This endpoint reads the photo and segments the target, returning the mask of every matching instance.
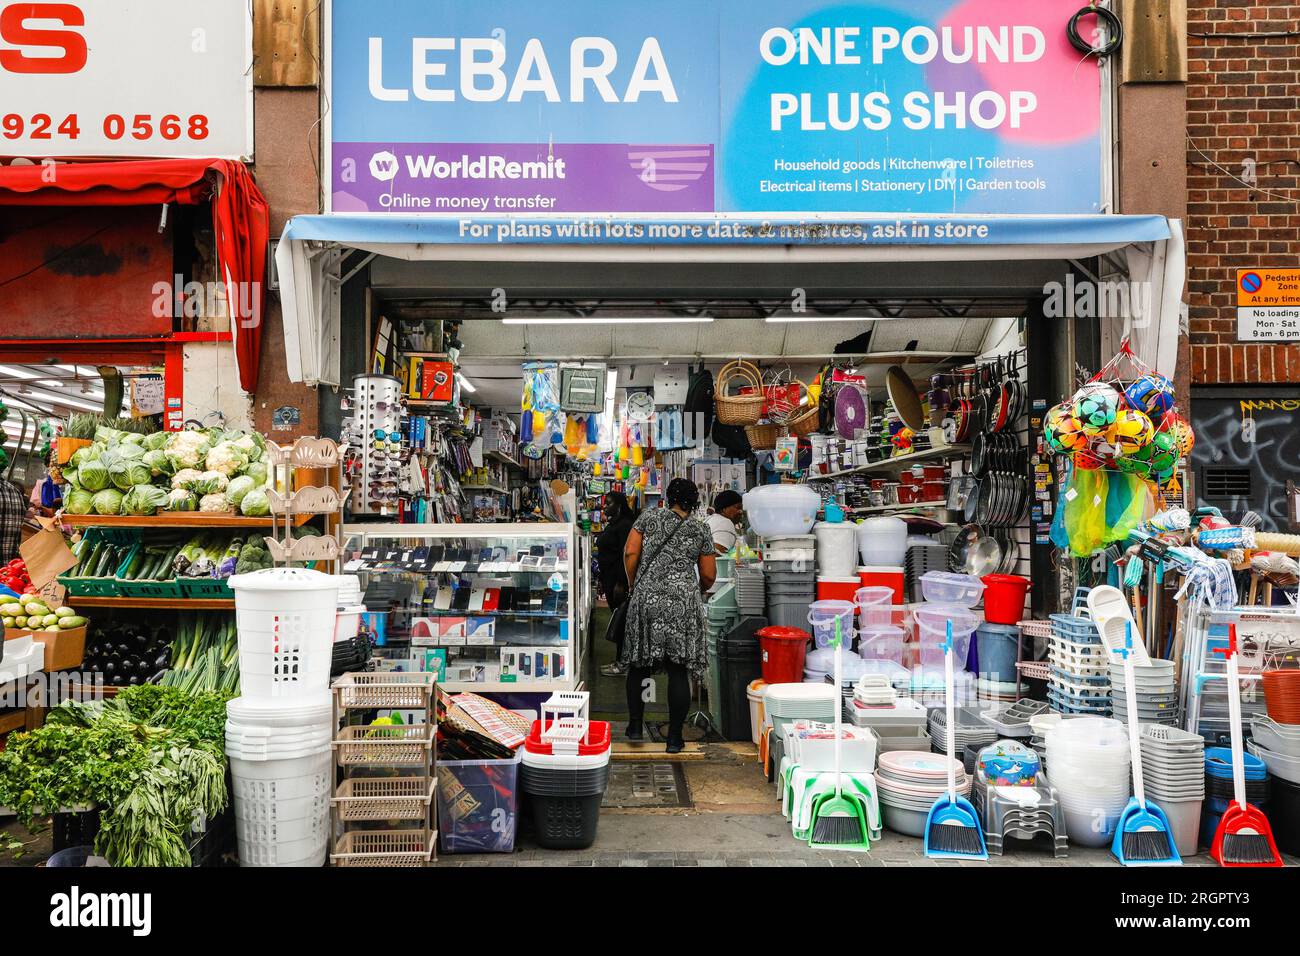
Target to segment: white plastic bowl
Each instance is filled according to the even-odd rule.
[[[985,586],[979,578],[969,575],[938,571],[930,571],[921,577],[922,594],[926,602],[938,604],[953,604],[972,609],[981,599]]]
[[[821,506],[821,496],[806,485],[777,484],[760,486],[744,494],[743,504],[748,522],[753,530],[764,537],[806,535],[812,529]]]

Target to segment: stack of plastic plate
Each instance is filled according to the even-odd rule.
[[[1059,713],[1075,715],[1107,716],[1111,713],[1110,659],[1094,625],[1090,619],[1068,614],[1052,614],[1052,634],[1049,640],[1049,678],[1047,696],[1052,709]]]
[[[968,747],[982,747],[994,743],[998,738],[997,731],[981,718],[978,707],[957,707],[955,711],[956,720],[955,737],[956,756],[960,758]],[[935,708],[930,712],[928,728],[933,749],[940,754],[947,751],[947,739],[946,708]]]
[[[1163,724],[1174,726],[1178,724],[1179,707],[1173,661],[1153,660],[1147,664],[1133,663],[1138,713],[1137,718],[1140,724]],[[1113,712],[1117,719],[1127,721],[1127,702],[1124,663],[1111,660],[1109,664],[1109,674]]]
[[[876,779],[883,823],[891,829],[909,836],[924,837],[929,811],[939,797],[946,793],[949,758],[936,754],[914,751],[881,752],[877,759]],[[960,795],[969,796],[971,780],[958,760],[957,765],[957,790]]]
[[[1180,856],[1193,855],[1197,853],[1202,806],[1205,795],[1204,739],[1196,734],[1160,724],[1148,724],[1141,728],[1140,745],[1146,796],[1166,813]]]
[[[1118,721],[1099,717],[1081,717],[1060,722],[1046,731],[1047,773],[1060,798],[1071,843],[1095,847],[1108,846],[1131,794],[1130,748],[1126,726]]]
[[[797,683],[773,684],[768,686],[765,701],[766,712],[778,734],[782,733],[787,725],[797,719],[806,719],[825,722],[833,722],[835,718],[835,707],[840,705],[834,686],[824,683]]]

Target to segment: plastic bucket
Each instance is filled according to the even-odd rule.
[[[1008,625],[1014,625],[1024,618],[1026,596],[1031,581],[1018,575],[990,574],[981,579],[985,585],[984,600],[985,619],[990,623]]]
[[[817,647],[831,646],[836,632],[837,621],[842,641],[851,642],[854,635],[854,616],[857,606],[849,601],[839,600],[824,600],[814,602],[809,606],[808,621],[811,624],[814,642]]]
[[[869,587],[858,587],[853,598],[859,608],[860,628],[865,631],[873,627],[893,625],[893,620],[896,594],[892,587],[871,586]]]
[[[760,643],[762,679],[768,684],[801,682],[809,637],[809,633],[794,627],[772,625],[761,629],[756,633]]]
[[[858,568],[858,575],[862,588],[877,587],[885,587],[890,589],[894,595],[892,603],[898,605],[905,604],[905,572],[902,566],[865,566]]]
[[[858,563],[857,528],[855,524],[844,522],[837,523],[823,522],[816,525],[814,529],[816,540],[816,558],[819,572],[828,577],[841,578],[853,576]]]
[[[760,679],[751,682],[747,688],[746,695],[749,704],[751,729],[751,738],[756,745],[760,743],[761,733],[765,718],[764,698],[767,684],[765,680]]]
[[[1019,656],[1020,628],[1010,625],[986,623],[979,626],[976,631],[978,672],[980,679],[995,683],[1014,683],[1017,679],[1016,664]]]
[[[946,624],[951,619],[954,642],[953,647],[954,666],[960,670],[967,660],[972,637],[979,623],[978,616],[966,608],[954,605],[941,605],[927,604],[914,609],[913,614],[917,624],[917,636],[920,647],[919,665],[923,667],[944,668],[944,655],[942,646],[946,639]]]
[[[887,625],[878,625],[862,629],[859,635],[858,655],[865,660],[889,660],[901,664],[907,639],[904,629]]]

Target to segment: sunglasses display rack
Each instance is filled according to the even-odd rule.
[[[347,434],[358,439],[347,468],[353,491],[351,509],[353,514],[390,516],[396,515],[400,507],[398,491],[405,454],[403,419],[405,413],[402,383],[395,377],[383,375],[359,375],[354,378]]]
[[[272,535],[266,538],[272,560],[281,565],[304,562],[330,562],[338,574],[341,548],[337,533],[294,538],[295,518],[302,515],[339,515],[351,492],[343,487],[343,463],[349,447],[328,439],[303,437],[287,448],[270,441],[266,442],[267,459],[272,471],[272,488],[267,492],[272,516]],[[321,470],[335,477],[335,486],[308,486],[290,490],[295,469]],[[327,517],[327,529],[338,527],[338,522]]]

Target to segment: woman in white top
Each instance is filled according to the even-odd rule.
[[[738,541],[736,523],[743,511],[742,497],[735,490],[727,490],[718,494],[713,501],[713,513],[708,516],[707,521],[717,553],[726,555]]]

